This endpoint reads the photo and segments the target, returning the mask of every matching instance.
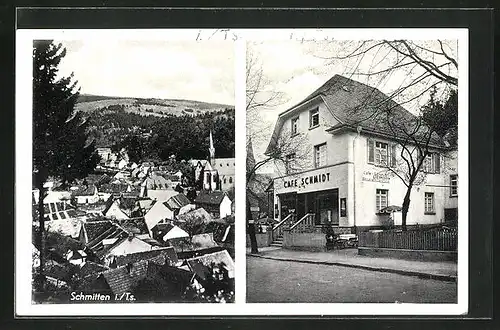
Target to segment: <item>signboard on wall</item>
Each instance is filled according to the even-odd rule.
[[[389,183],[391,177],[390,173],[386,172],[382,172],[372,171],[367,170],[362,173],[362,181],[368,181],[384,183]]]
[[[310,171],[289,175],[284,177],[276,178],[274,182],[275,193],[279,194],[296,192],[297,193],[305,193],[315,191],[326,190],[331,189],[345,183],[347,175],[347,163],[345,164],[337,165],[316,169]]]

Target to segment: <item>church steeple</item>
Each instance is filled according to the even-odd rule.
[[[210,131],[210,135],[209,140],[210,138],[209,155],[209,160],[210,164],[214,165],[215,155],[215,149],[213,141],[211,129]]]

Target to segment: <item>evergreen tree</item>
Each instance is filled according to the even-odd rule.
[[[45,240],[44,215],[43,200],[45,195],[44,184],[50,176],[60,178],[64,185],[76,179],[85,177],[95,168],[100,158],[95,151],[94,142],[88,143],[87,133],[88,125],[79,112],[75,112],[75,104],[79,95],[76,81],[73,81],[73,75],[66,77],[58,77],[58,65],[66,53],[66,49],[47,40],[34,41],[33,56],[33,161],[35,187],[39,188],[39,196],[38,211],[40,222],[39,241],[41,249],[40,258],[40,277],[43,283],[44,252]]]

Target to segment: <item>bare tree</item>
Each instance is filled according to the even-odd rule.
[[[248,232],[250,236],[251,248],[253,254],[258,252],[255,234],[255,229],[251,212],[249,195],[254,197],[258,195],[253,189],[253,183],[258,170],[269,164],[283,164],[288,168],[301,159],[302,155],[300,147],[303,143],[303,139],[301,135],[293,137],[285,134],[277,138],[274,149],[264,155],[259,155],[258,159],[254,158],[252,143],[256,142],[260,143],[264,143],[268,132],[273,128],[262,119],[262,111],[276,107],[285,103],[286,101],[283,94],[273,89],[270,82],[265,76],[262,64],[249,46],[247,53],[246,82],[246,105],[247,127],[247,160],[246,164],[247,216]],[[289,159],[292,154],[297,156],[293,159]]]
[[[450,87],[456,88],[458,84],[458,48],[456,40],[427,40],[423,41],[405,40],[365,40],[357,41],[332,42],[321,50],[313,51],[317,56],[326,60],[326,65],[341,65],[343,69],[343,74],[377,88],[390,90],[387,94],[389,98],[393,99],[401,105],[413,104],[423,96],[429,93],[433,88]],[[417,108],[425,103],[421,102]],[[396,81],[400,82],[391,86]]]
[[[414,41],[408,40],[365,40],[359,41],[333,42],[322,51],[327,53],[319,56],[325,59],[327,65],[342,65],[345,75],[355,78],[373,87],[364,92],[359,104],[348,110],[355,119],[350,123],[353,127],[360,126],[367,122],[380,123],[388,130],[397,142],[397,147],[381,164],[385,171],[399,178],[407,188],[402,205],[402,229],[406,230],[407,213],[410,205],[410,197],[413,186],[421,184],[425,179],[426,173],[431,171],[431,151],[442,148],[442,138],[454,131],[456,133],[456,116],[451,120],[449,114],[456,110],[456,89],[458,85],[457,41],[443,40]],[[419,113],[415,116],[403,109],[402,105],[417,107]],[[441,99],[448,98],[446,102],[438,101],[437,90],[441,90]],[[378,89],[391,90],[382,97]],[[454,108],[451,112],[443,111],[443,107]],[[331,84],[328,88],[339,88]]]

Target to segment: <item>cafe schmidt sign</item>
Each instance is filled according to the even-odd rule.
[[[311,173],[306,173],[294,175],[289,176],[278,179],[275,182],[275,188],[277,193],[289,192],[302,192],[311,191],[319,189],[323,189],[328,188],[329,184],[333,179],[333,174],[327,169],[320,172],[318,171]]]

